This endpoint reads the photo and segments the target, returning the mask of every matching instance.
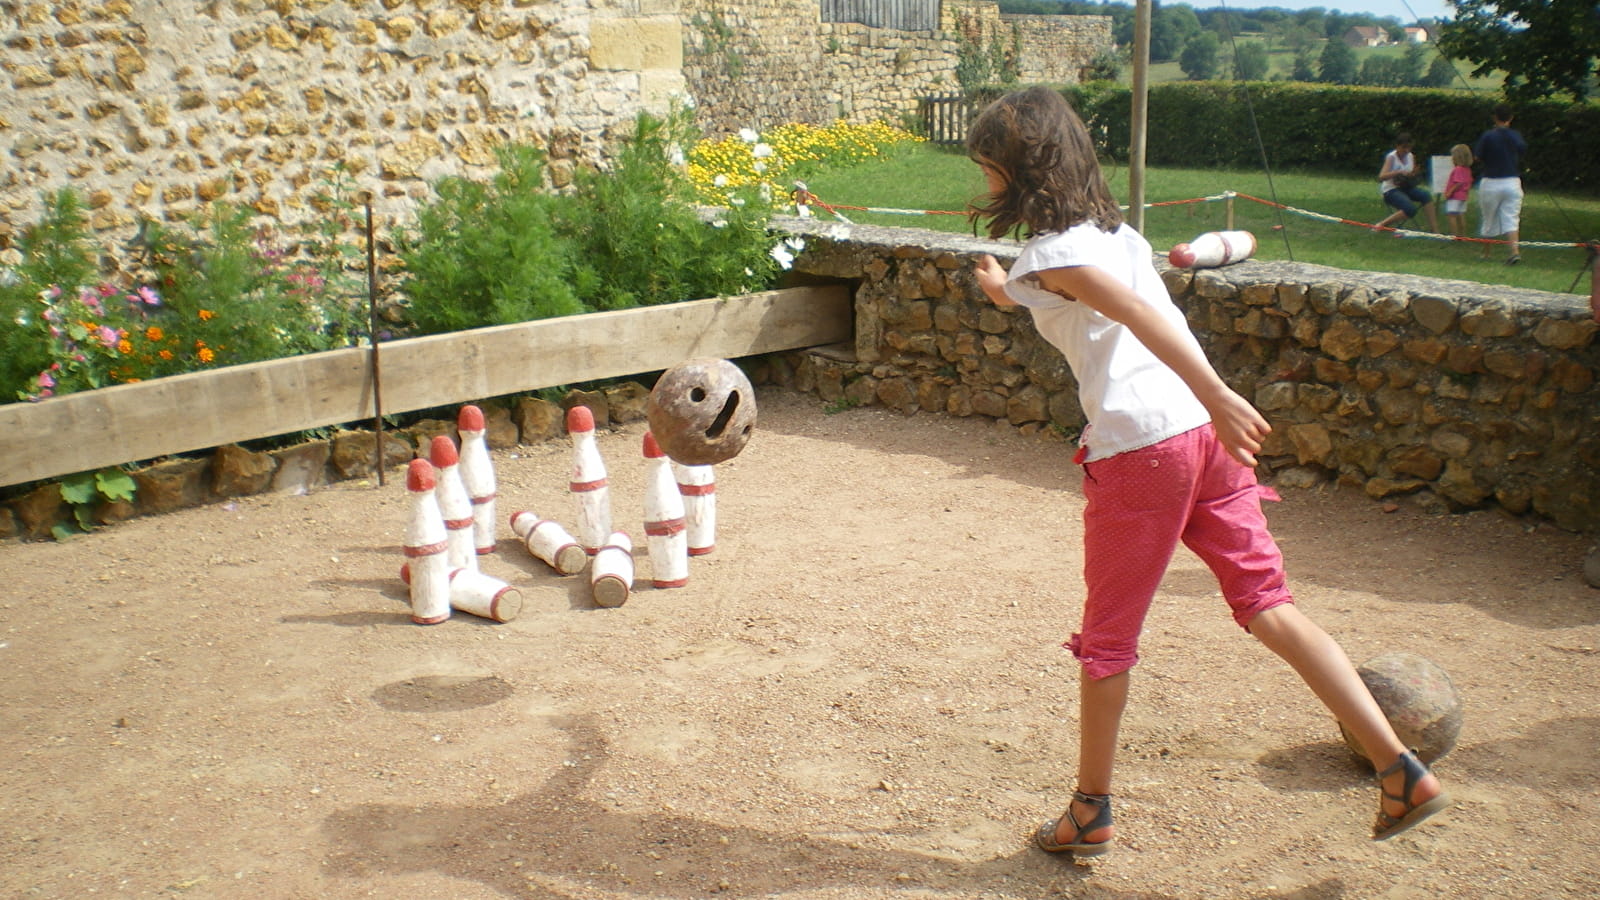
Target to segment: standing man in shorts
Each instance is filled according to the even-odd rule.
[[[1492,111],[1494,126],[1481,134],[1474,145],[1473,152],[1482,166],[1479,193],[1481,216],[1480,235],[1488,239],[1505,235],[1509,251],[1506,266],[1519,263],[1519,233],[1521,208],[1524,195],[1520,177],[1520,164],[1528,146],[1522,135],[1510,127],[1513,112],[1507,103],[1498,103]],[[1482,258],[1488,258],[1490,245],[1485,244]]]

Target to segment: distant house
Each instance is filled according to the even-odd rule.
[[[1351,26],[1343,36],[1343,41],[1350,47],[1374,47],[1383,46],[1389,43],[1387,32],[1380,28],[1372,26]]]
[[[1405,40],[1410,43],[1426,43],[1430,40],[1431,36],[1427,28],[1418,26],[1409,26],[1404,29]]]

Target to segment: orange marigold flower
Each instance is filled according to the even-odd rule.
[[[215,312],[201,308],[198,313],[198,317],[203,321],[207,321],[211,319],[215,316]]]
[[[158,326],[151,325],[145,331],[145,335],[146,339],[153,342],[162,340],[164,336],[163,330]]]
[[[213,361],[215,357],[214,353],[209,348],[200,348],[198,355],[199,360],[204,363],[209,363]]]
[[[132,343],[125,338],[118,341],[117,346],[118,352],[125,355],[132,354]]]
[[[163,360],[171,360],[173,357],[172,351],[164,349],[159,351],[159,357]]]

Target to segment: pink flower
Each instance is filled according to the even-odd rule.
[[[115,346],[119,336],[117,331],[107,326],[100,326],[96,332],[99,339],[105,346],[110,347]]]
[[[40,372],[37,381],[39,387],[47,391],[55,386],[57,382],[49,372],[50,371]]]
[[[116,293],[116,290],[111,284],[103,283],[96,289],[101,297],[109,297]]]
[[[161,305],[161,300],[158,294],[149,286],[141,286],[137,292],[139,299],[149,306],[153,307]]]

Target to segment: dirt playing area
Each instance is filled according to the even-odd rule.
[[[1181,550],[1156,602],[1135,676],[1116,788],[1119,840],[1111,855],[1080,865],[1029,848],[1031,830],[1063,807],[1074,776],[1077,664],[1059,647],[1079,617],[1081,492],[1066,444],[974,420],[859,409],[828,415],[817,398],[763,388],[756,434],[739,458],[718,467],[717,550],[692,562],[688,587],[651,590],[642,527],[640,424],[602,434],[616,521],[640,546],[635,594],[620,609],[595,608],[586,576],[557,577],[505,531],[485,570],[520,587],[525,610],[506,625],[461,615],[433,628],[411,624],[398,572],[407,505],[403,474],[292,496],[262,496],[127,522],[65,543],[0,543],[0,666],[6,694],[0,724],[0,897],[575,898],[1295,898],[1593,897],[1600,882],[1600,654],[1600,594],[1580,577],[1589,539],[1489,513],[1439,517],[1404,504],[1392,512],[1354,490],[1290,491],[1268,510],[1301,605],[1360,661],[1397,649],[1422,653],[1448,669],[1467,709],[1458,747],[1435,766],[1457,806],[1386,845],[1368,841],[1378,791],[1327,715],[1288,669],[1236,628],[1202,564]],[[565,441],[495,453],[501,519],[524,507],[576,527]]]

